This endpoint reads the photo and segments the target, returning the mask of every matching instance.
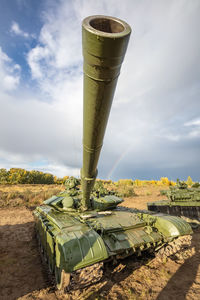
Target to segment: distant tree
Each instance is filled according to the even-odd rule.
[[[46,184],[53,184],[54,182],[54,176],[52,174],[48,173],[44,173],[43,176],[43,183]]]
[[[18,170],[20,169],[16,168],[11,168],[8,172],[8,183],[13,184],[17,184],[19,179],[18,174]]]
[[[0,170],[0,184],[4,184],[8,183],[8,173],[6,169],[2,168]]]
[[[0,171],[0,184],[64,184],[66,180],[70,177],[66,176],[62,178],[58,178],[50,173],[46,173],[39,171],[36,170],[28,171],[24,169],[18,168],[11,168],[11,169],[7,171],[6,169],[1,168]]]
[[[188,186],[191,186],[193,183],[192,179],[189,175],[186,182]]]

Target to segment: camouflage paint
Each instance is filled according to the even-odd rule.
[[[97,174],[97,166],[105,132],[110,111],[115,90],[122,63],[125,55],[131,31],[130,25],[116,18],[101,16],[92,16],[83,20],[82,27],[82,39],[84,63],[84,95],[83,124],[83,165],[81,173],[83,195],[82,204],[84,210],[90,208],[90,194],[94,184]]]

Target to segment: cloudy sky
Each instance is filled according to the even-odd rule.
[[[52,173],[58,176],[71,175],[79,176],[79,170],[82,164],[82,67],[81,22],[86,16],[99,14],[114,16],[125,20],[132,28],[132,33],[116,91],[99,164],[99,178],[117,180],[121,178],[158,179],[163,175],[175,180],[177,178],[186,179],[189,174],[193,180],[200,180],[200,16],[200,0],[119,0],[0,0],[0,168],[22,167],[29,170],[34,169]]]

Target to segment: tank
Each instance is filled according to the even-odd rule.
[[[81,180],[70,177],[67,182],[65,191],[47,200],[34,211],[36,230],[41,252],[48,264],[50,272],[55,275],[57,289],[73,289],[76,285],[79,287],[96,282],[101,278],[105,264],[110,261],[115,262],[128,256],[139,255],[143,252],[154,252],[181,236],[185,237],[192,233],[191,227],[183,220],[177,217],[145,211],[140,211],[119,206],[123,200],[110,191],[106,190],[99,181],[95,182],[97,175],[97,166],[112,102],[117,81],[128,43],[131,29],[127,23],[114,17],[100,16],[90,16],[83,20],[82,27],[82,34],[84,65],[84,97],[83,120],[83,166],[81,170]]]
[[[168,200],[164,200],[153,202],[147,203],[148,210],[166,213],[177,216],[185,217],[189,221],[195,220],[200,222],[200,185],[198,182],[194,184],[189,188],[185,182],[177,180],[176,186],[170,187],[169,190],[161,190],[161,194],[167,196]]]

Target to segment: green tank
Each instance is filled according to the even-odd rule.
[[[169,190],[161,190],[161,194],[167,196],[168,200],[164,200],[153,202],[147,202],[148,210],[166,213],[177,216],[182,216],[190,220],[196,220],[200,223],[200,185],[198,182],[194,184],[189,188],[185,182],[177,180],[176,186],[170,187]]]
[[[183,220],[177,217],[130,209],[121,206],[117,207],[123,200],[110,191],[106,190],[99,181],[95,181],[97,174],[97,166],[109,114],[117,81],[128,43],[131,30],[130,26],[125,22],[116,18],[104,16],[92,16],[85,18],[82,24],[83,53],[84,61],[84,101],[83,124],[83,166],[81,172],[81,180],[70,178],[67,182],[65,191],[47,200],[34,211],[37,235],[39,241],[40,249],[43,254],[51,272],[55,274],[57,288],[61,289],[65,287],[72,288],[76,285],[80,287],[97,281],[101,278],[104,265],[111,260],[115,262],[131,255],[140,255],[145,251],[157,251],[162,247],[180,236],[185,236],[191,234],[191,227]]]

